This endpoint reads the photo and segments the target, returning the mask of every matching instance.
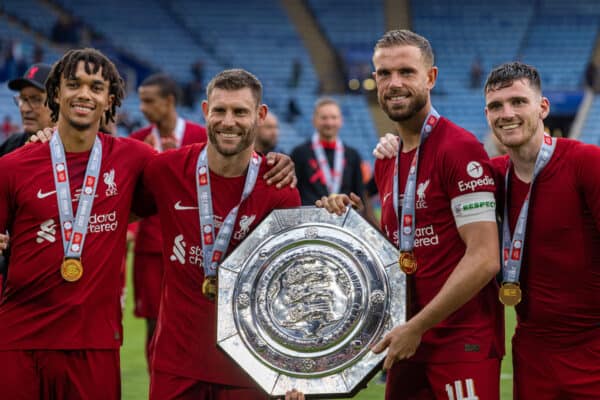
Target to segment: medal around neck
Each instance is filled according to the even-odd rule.
[[[214,301],[217,294],[217,280],[216,276],[207,276],[209,277],[205,277],[202,286],[202,291],[203,295],[209,299],[209,300]]]
[[[510,282],[503,282],[499,290],[499,298],[502,303],[507,306],[514,306],[521,302],[522,296],[522,292],[520,288],[518,283]]]
[[[291,387],[310,395],[333,397],[348,396],[356,393],[363,383],[375,374],[386,353],[375,354],[369,349],[394,327],[406,323],[406,275],[397,268],[398,249],[351,208],[342,217],[314,207],[302,207],[294,209],[275,210],[219,265],[218,272],[218,311],[217,344],[271,396],[283,396]]]
[[[79,259],[71,258],[65,258],[61,266],[61,275],[65,281],[71,282],[75,282],[79,280],[82,276],[83,272],[83,267],[81,262]]]
[[[399,264],[400,268],[406,275],[414,274],[417,269],[417,264],[416,257],[413,251],[400,251]]]

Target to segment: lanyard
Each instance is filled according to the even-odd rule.
[[[315,133],[312,138],[312,147],[314,152],[320,169],[323,173],[329,194],[336,194],[340,192],[342,182],[343,172],[344,148],[342,141],[338,137],[336,140],[336,145],[335,149],[333,170],[330,169],[323,147],[320,142],[317,134]]]
[[[185,128],[185,120],[181,118],[177,118],[176,126],[173,133],[176,141],[176,148],[180,147],[182,142]],[[156,125],[152,125],[151,134],[153,135],[155,140],[155,144],[154,148],[159,152],[163,152],[163,149],[160,134]]]
[[[503,267],[502,272],[504,282],[519,282],[519,278],[522,262],[530,198],[535,179],[542,170],[549,162],[556,147],[557,140],[545,134],[540,151],[537,156],[533,174],[528,193],[521,208],[512,238],[509,224],[508,201],[510,166],[507,170],[505,177],[505,198],[502,241]]]
[[[75,217],[73,213],[72,202],[66,158],[63,144],[57,131],[50,140],[51,156],[60,222],[61,222],[63,243],[65,257],[80,259],[89,223],[89,219],[95,195],[102,159],[102,145],[100,140],[97,136],[89,157]]]
[[[212,204],[212,196],[210,188],[210,184],[209,169],[207,163],[207,150],[205,146],[198,158],[196,171],[197,175],[196,181],[197,187],[197,193],[200,223],[200,234],[203,252],[203,265],[205,277],[211,276],[215,276],[220,261],[227,250],[233,231],[239,208],[242,203],[251,193],[255,185],[258,175],[261,159],[255,151],[250,162],[243,189],[242,197],[238,205],[229,212],[224,221],[215,240],[214,214]]]
[[[435,127],[440,117],[439,113],[432,107],[430,112],[427,116],[421,130],[419,146],[417,148],[411,163],[405,187],[399,224],[400,238],[400,250],[409,252],[413,250],[414,246],[415,232],[415,205],[416,185],[419,155],[420,150],[423,144]],[[394,174],[393,189],[393,203],[395,212],[398,217],[399,185],[399,176],[400,148],[398,152]]]

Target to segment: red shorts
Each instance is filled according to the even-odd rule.
[[[500,364],[500,359],[488,359],[478,362],[446,363],[442,364],[436,363],[420,363],[412,361],[406,361],[398,362],[388,371],[385,396],[386,400],[420,400],[433,399],[456,400],[499,400]]]
[[[16,350],[14,351],[0,351],[0,398],[14,400],[47,399],[118,400],[121,396],[119,350]]]
[[[158,254],[134,254],[134,261],[133,274],[134,292],[135,308],[134,312],[135,316],[142,318],[157,319],[160,300],[161,287],[164,269],[162,261],[162,256]]]
[[[513,338],[514,400],[533,399],[539,400],[554,399],[558,400],[567,399],[600,399],[600,330],[596,328],[596,332],[591,332],[584,339],[572,337],[565,345],[550,344],[537,336],[533,337],[525,334],[516,334]]]
[[[183,400],[268,400],[269,396],[264,392],[259,389],[227,386],[197,380],[192,378],[177,376],[162,372],[153,370],[151,374],[150,391],[149,400],[168,400],[172,399]]]

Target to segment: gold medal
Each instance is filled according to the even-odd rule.
[[[399,258],[399,264],[400,268],[405,274],[409,275],[414,273],[417,269],[417,262],[413,251],[401,251]]]
[[[78,281],[81,277],[83,273],[83,269],[82,264],[80,260],[75,258],[65,258],[61,266],[61,275],[63,279],[69,282],[73,282]]]
[[[520,302],[522,297],[522,293],[518,283],[508,282],[504,282],[499,290],[499,298],[502,303],[507,306],[515,306]]]
[[[205,277],[202,286],[202,291],[203,295],[207,297],[209,300],[214,301],[215,298],[217,294],[217,280],[216,276],[207,276],[209,277]]]

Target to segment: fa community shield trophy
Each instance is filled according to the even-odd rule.
[[[282,396],[294,387],[308,395],[333,397],[353,395],[375,372],[386,353],[376,355],[369,349],[395,326],[406,322],[406,276],[398,267],[398,249],[356,212],[350,208],[342,217],[314,207],[301,207],[297,209],[275,210],[222,262],[218,274],[218,317],[217,340],[219,346],[271,396]]]

